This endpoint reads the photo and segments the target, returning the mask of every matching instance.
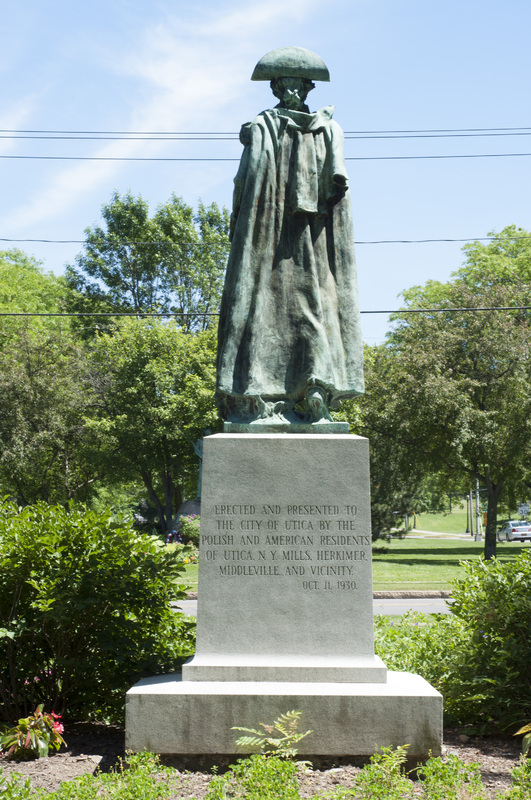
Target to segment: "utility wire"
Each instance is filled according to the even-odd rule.
[[[515,236],[494,236],[459,238],[439,238],[387,240],[356,240],[355,245],[394,244],[443,243],[462,243],[478,241],[497,241],[501,243],[508,241],[526,240],[531,239],[531,235]],[[170,245],[176,247],[183,246],[210,247],[214,246],[227,247],[227,242],[201,242],[183,241],[179,242],[165,241],[151,241],[151,242],[131,240],[131,241],[113,241],[112,246],[151,245]],[[87,240],[68,240],[36,239],[24,238],[26,239],[4,238],[0,237],[0,242],[13,243],[39,243],[62,244],[87,244]]]
[[[10,134],[0,133],[0,139],[17,140],[86,141],[171,141],[175,142],[186,141],[239,141],[239,136],[235,134],[191,134],[187,135],[178,133],[165,135],[161,134],[157,135],[151,134],[142,135],[136,134],[126,135],[80,135],[76,134],[66,135],[51,133],[46,135],[28,134]],[[427,139],[442,138],[467,138],[488,137],[531,136],[531,129],[526,131],[503,132],[465,133],[391,133],[371,134],[348,132],[344,133],[345,139],[353,140],[410,139],[423,138]]]
[[[51,134],[72,136],[79,135],[89,135],[98,137],[103,135],[122,136],[126,137],[135,136],[238,136],[238,132],[208,131],[100,131],[44,130],[6,129],[0,129],[0,134]],[[522,132],[531,132],[531,127],[484,127],[480,128],[444,129],[381,130],[346,131],[345,135],[359,136],[364,135],[389,135],[393,134],[406,135],[412,134],[416,135],[427,134],[455,134],[468,133],[476,135],[499,133],[506,135],[513,135]]]
[[[143,312],[136,312],[0,312],[0,317],[130,317],[135,318],[139,317],[158,318],[185,317],[214,317],[219,316],[219,312]],[[361,310],[359,314],[422,314],[460,312],[512,311],[531,310],[531,306],[505,306],[503,307],[470,307],[426,308],[383,310]]]
[[[0,155],[0,159],[24,160],[90,161],[123,162],[239,162],[240,158],[206,157],[116,157],[86,156],[46,156],[24,155]],[[451,154],[412,156],[382,156],[360,157],[346,157],[345,161],[370,161],[411,160],[485,158],[516,157],[529,157],[531,153],[487,153],[485,154]]]

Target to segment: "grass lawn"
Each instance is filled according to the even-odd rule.
[[[378,541],[373,552],[373,582],[375,590],[410,589],[414,590],[427,589],[450,589],[452,581],[462,574],[461,561],[478,559],[483,552],[484,543],[471,540],[439,539],[418,539],[410,538],[411,534],[403,539],[394,539],[390,542]],[[497,543],[497,557],[502,561],[512,560],[528,544],[510,543]],[[387,548],[387,553],[377,552]]]
[[[442,533],[465,534],[467,526],[467,518],[466,509],[458,508],[451,513],[445,514],[428,513],[416,515],[416,529]],[[474,520],[474,528],[475,526],[475,518]]]
[[[184,584],[186,583],[189,591],[197,591],[198,575],[198,563],[190,563],[186,565],[185,572],[182,579]]]

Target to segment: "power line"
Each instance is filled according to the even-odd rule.
[[[151,162],[205,162],[239,161],[239,158],[200,158],[202,157],[194,158],[156,157],[104,157],[82,156],[55,156],[13,155],[0,155],[2,159],[36,160],[85,161],[104,161],[119,162],[128,161]]]
[[[49,156],[27,155],[8,155],[2,154],[0,159],[23,160],[47,160],[70,161],[94,161],[117,162],[239,162],[240,158],[210,157],[116,157],[94,156]],[[486,158],[529,157],[531,153],[486,153],[484,154],[446,154],[397,156],[346,157],[345,161],[378,161],[401,160],[422,160]]]
[[[478,241],[495,241],[499,242],[525,240],[531,239],[531,234],[520,236],[493,236],[458,238],[439,238],[386,240],[356,240],[355,245],[394,244],[449,243],[462,243]],[[207,247],[217,246],[226,247],[228,243],[223,241],[217,242],[203,242],[183,241],[179,242],[165,241],[151,241],[151,242],[133,240],[129,241],[113,241],[112,246],[151,245],[159,246],[166,245],[177,247],[184,245],[188,246]],[[23,239],[0,237],[0,242],[13,243],[39,243],[62,244],[87,244],[87,240],[62,240],[21,238]]]
[[[219,316],[219,312],[146,312],[137,311],[133,312],[0,312],[0,317],[120,317],[131,318],[146,317],[150,318],[193,317],[214,317]],[[531,310],[531,306],[505,306],[503,307],[468,307],[428,308],[381,310],[360,310],[360,314],[421,314],[461,312],[515,311]]]
[[[71,135],[73,136],[53,135],[8,135],[0,134],[0,139],[52,140],[53,141],[76,141],[80,140],[87,141],[174,141],[229,141],[240,140],[237,135],[228,134],[196,136],[193,135],[187,136],[177,134],[165,136],[161,135],[156,137],[152,135],[142,136],[137,135],[125,136],[109,136],[105,135],[97,136]],[[530,135],[528,134],[513,134],[516,135]],[[492,134],[495,135],[505,135],[503,134]]]
[[[238,136],[238,132],[208,131],[98,131],[47,130],[4,129],[0,129],[0,134],[49,134],[73,136],[80,135],[102,136],[107,135],[128,137],[135,136]],[[467,134],[488,135],[500,133],[504,135],[517,135],[521,132],[531,132],[531,127],[482,127],[480,128],[446,129],[420,129],[398,130],[374,130],[346,131],[345,135],[363,136],[368,135],[402,135],[439,134],[443,135],[452,134]]]
[[[182,133],[153,135],[153,133],[142,135],[136,133],[128,135],[109,135],[105,134],[83,135],[74,134],[66,135],[51,132],[45,135],[29,134],[10,134],[0,133],[0,139],[14,140],[49,141],[170,141],[174,142],[187,141],[228,141],[238,141],[240,137],[236,134],[223,133],[217,134],[186,134]],[[457,133],[370,133],[345,132],[345,139],[352,140],[366,140],[408,139],[461,138],[531,136],[531,129],[523,131],[507,132]]]

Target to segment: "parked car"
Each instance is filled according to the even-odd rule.
[[[501,541],[504,539],[507,541],[524,541],[528,540],[531,541],[531,523],[525,520],[518,520],[516,521],[509,521],[504,524],[498,533],[498,540]]]

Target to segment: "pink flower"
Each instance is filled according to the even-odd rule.
[[[56,721],[54,721],[53,726],[54,731],[60,733],[64,732],[64,726],[60,723]]]

